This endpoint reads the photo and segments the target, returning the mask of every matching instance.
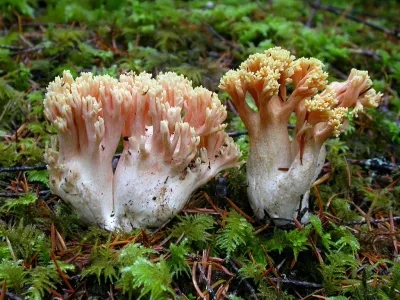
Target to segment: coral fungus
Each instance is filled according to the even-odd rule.
[[[129,73],[120,76],[119,80],[106,76],[94,76],[90,73],[84,73],[74,80],[69,72],[65,71],[62,78],[57,77],[49,86],[44,103],[46,118],[54,124],[58,131],[58,151],[56,141],[46,150],[45,157],[49,169],[51,190],[73,206],[76,211],[86,222],[110,229],[122,228],[125,232],[138,227],[159,226],[181,210],[194,190],[208,181],[223,169],[239,165],[240,151],[224,131],[225,125],[221,124],[226,119],[226,109],[215,94],[202,87],[193,88],[190,81],[173,73],[160,74],[155,80],[150,74],[143,73],[136,75]],[[112,167],[112,160],[120,141],[123,136],[123,151],[114,173]]]
[[[251,205],[257,217],[261,218],[265,217],[265,212],[279,224],[285,224],[289,220],[296,218],[306,221],[308,217],[308,200],[310,187],[322,168],[325,158],[324,142],[332,136],[338,136],[343,130],[348,114],[356,116],[365,106],[376,107],[382,95],[370,87],[372,83],[366,71],[352,70],[346,81],[327,84],[328,73],[324,72],[322,62],[314,58],[295,58],[289,51],[276,47],[265,51],[265,53],[252,55],[235,70],[228,71],[221,81],[219,86],[229,94],[249,132],[250,148],[247,164],[248,193]],[[296,125],[292,134],[288,129],[289,119],[293,114],[296,118]]]

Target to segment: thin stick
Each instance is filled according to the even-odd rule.
[[[22,171],[39,170],[46,170],[47,168],[47,166],[45,165],[39,165],[37,166],[24,166],[6,167],[0,168],[0,173],[5,172],[18,172]]]
[[[376,224],[381,223],[389,222],[392,220],[393,222],[397,222],[400,221],[400,215],[399,217],[395,217],[389,218],[391,217],[386,218],[371,220],[368,221],[368,223]],[[355,225],[359,225],[367,223],[367,220],[363,220],[361,221],[356,221],[344,222],[343,224],[347,226]]]
[[[249,290],[250,294],[251,294],[250,299],[255,299],[257,300],[258,298],[256,294],[254,287],[245,279],[240,280],[245,284],[246,288]],[[237,266],[233,260],[231,258],[230,263],[236,275],[237,274],[239,273],[239,270]]]
[[[397,38],[400,38],[400,33],[396,32],[393,32],[386,28],[382,27],[370,22],[346,13],[343,13],[344,10],[337,8],[333,6],[327,5],[317,4],[316,2],[314,3],[309,3],[309,5],[313,8],[318,9],[325,10],[334,14],[342,16],[342,15],[346,18],[366,25],[374,29],[385,33],[386,34],[393,36]]]
[[[56,259],[56,256],[53,250],[51,253],[51,257],[53,261],[55,266],[56,266],[56,270],[57,270],[60,276],[64,282],[67,286],[71,293],[72,292],[73,294],[74,290],[72,286],[71,286],[61,269]]]
[[[274,282],[277,282],[285,284],[289,284],[293,285],[298,286],[309,288],[313,288],[318,289],[323,288],[323,285],[321,284],[309,282],[303,281],[294,280],[279,278],[268,278]]]
[[[315,7],[319,6],[321,1],[320,0],[316,0],[312,6],[312,9],[310,13],[310,16],[305,25],[306,27],[311,28],[317,11],[317,8]]]
[[[202,292],[199,287],[196,278],[196,274],[197,264],[196,260],[193,264],[192,271],[192,281],[195,289],[198,294],[202,299],[206,299],[206,297]]]
[[[395,259],[396,260],[397,260],[398,254],[398,242],[396,236],[396,229],[394,224],[392,210],[389,211],[390,227],[390,231],[392,234],[393,245],[394,247],[393,255]]]

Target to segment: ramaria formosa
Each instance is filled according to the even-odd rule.
[[[252,55],[235,70],[228,71],[220,83],[220,88],[229,94],[240,116],[249,132],[250,148],[247,164],[248,194],[251,205],[257,218],[264,218],[265,212],[279,224],[284,224],[296,217],[304,222],[308,220],[308,200],[310,187],[322,168],[325,158],[324,142],[332,136],[338,136],[343,130],[348,114],[355,116],[366,107],[376,107],[382,95],[370,87],[372,83],[366,71],[352,70],[347,80],[343,82],[333,82],[327,85],[328,74],[323,71],[323,64],[315,58],[295,58],[289,51],[276,47],[259,54]],[[288,129],[289,118],[294,114],[296,118],[296,124],[292,135]]]
[[[239,165],[240,151],[224,131],[225,125],[221,124],[226,119],[226,109],[215,94],[202,87],[193,88],[190,81],[173,73],[160,74],[156,79],[145,73],[138,75],[129,74],[121,75],[119,80],[106,76],[94,76],[90,73],[84,73],[74,80],[69,72],[65,71],[62,78],[58,77],[49,85],[44,104],[46,117],[54,124],[58,131],[58,151],[56,141],[46,150],[45,157],[49,169],[51,190],[73,206],[78,215],[88,223],[111,229],[122,228],[125,232],[138,227],[159,226],[181,210],[194,190],[208,181],[221,170]],[[122,137],[123,141],[123,151],[114,173],[112,167],[112,160]]]

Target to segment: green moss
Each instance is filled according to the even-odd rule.
[[[286,299],[315,296],[331,299],[394,299],[399,297],[400,267],[396,261],[394,244],[398,229],[397,218],[390,226],[389,213],[398,218],[400,212],[399,164],[400,54],[396,33],[399,5],[396,0],[380,1],[320,1],[320,5],[296,0],[254,1],[221,1],[55,0],[47,1],[25,0],[1,1],[0,79],[0,285],[16,297],[34,299],[49,298],[53,290],[70,298],[71,292],[65,280],[74,288],[76,296],[108,297],[108,293],[119,299],[169,298],[196,299],[199,295],[193,284],[194,279],[202,292],[213,297],[225,293],[229,299],[250,299],[256,295],[262,299]],[[183,74],[195,83],[217,92],[220,77],[229,69],[235,68],[250,54],[263,51],[273,46],[287,48],[298,57],[313,56],[323,60],[332,80],[340,80],[353,68],[369,70],[376,89],[385,93],[379,110],[369,110],[351,123],[345,135],[327,142],[328,157],[320,177],[323,182],[312,188],[311,210],[315,214],[303,228],[277,228],[265,225],[265,220],[253,220],[246,193],[246,167],[225,172],[203,189],[207,196],[196,194],[186,210],[168,224],[156,230],[109,233],[102,229],[86,227],[69,206],[50,194],[46,170],[4,169],[10,167],[43,166],[43,152],[55,130],[44,120],[42,103],[48,83],[68,68],[74,76],[84,71],[114,76],[129,71],[155,73],[173,71]],[[237,133],[245,130],[243,122],[228,108],[228,131]],[[246,159],[249,150],[247,134],[234,137]],[[297,282],[306,280],[319,287],[302,286]],[[226,197],[238,206],[234,211]],[[221,92],[220,97],[227,103],[227,95]]]

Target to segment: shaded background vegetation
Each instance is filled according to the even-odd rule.
[[[400,266],[397,262],[400,212],[399,162],[400,122],[399,86],[400,82],[400,6],[397,1],[304,1],[296,0],[238,1],[141,1],[2,0],[0,5],[0,269],[1,297],[39,299],[84,299],[90,297],[101,299],[163,299],[167,298],[194,299],[203,295],[209,299],[296,299],[308,296],[323,296],[332,299],[394,299],[400,296]],[[135,231],[129,234],[109,233],[99,229],[85,227],[62,201],[48,192],[47,173],[43,164],[43,150],[56,130],[44,120],[42,103],[46,86],[66,68],[76,75],[83,71],[116,76],[126,71],[147,72],[175,71],[190,78],[195,85],[202,85],[216,92],[220,77],[228,70],[236,67],[250,54],[263,51],[273,46],[280,46],[289,50],[297,57],[315,57],[323,61],[332,80],[342,80],[353,68],[369,70],[375,89],[385,93],[378,110],[369,110],[349,126],[345,135],[328,143],[328,159],[318,182],[313,188],[312,204],[315,214],[308,225],[294,224],[291,228],[279,229],[253,218],[246,197],[245,169],[226,172],[196,193],[181,215],[157,230]],[[246,155],[247,151],[247,136],[240,133],[245,129],[226,95],[219,93],[229,108],[228,127]]]

